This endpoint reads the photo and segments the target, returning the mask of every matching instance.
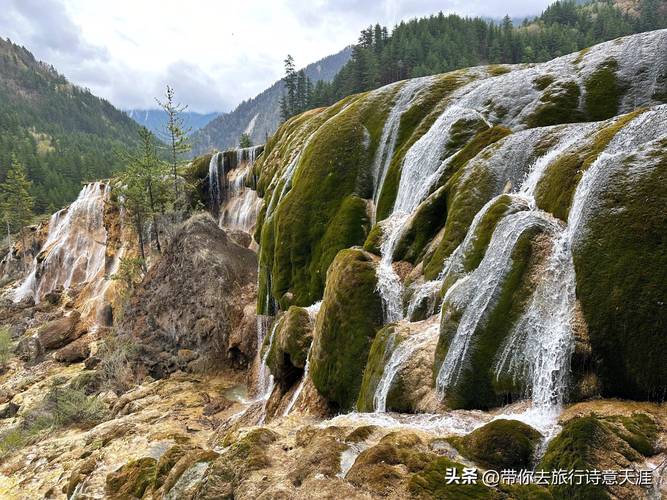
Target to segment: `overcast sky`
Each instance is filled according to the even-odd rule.
[[[422,0],[332,0],[248,0],[242,1],[178,0],[0,0],[0,36],[24,45],[40,59],[52,64],[72,82],[85,87],[123,109],[155,107],[153,97],[161,94],[167,83],[175,87],[179,100],[189,104],[191,110],[203,112],[232,110],[243,99],[253,97],[282,76],[282,61],[287,53],[291,53],[299,66],[304,66],[355,42],[361,29],[371,23],[379,22],[390,27],[402,20],[439,12],[501,17],[508,12],[513,18],[537,14],[553,0]]]

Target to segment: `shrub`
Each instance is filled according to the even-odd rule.
[[[4,327],[0,328],[0,369],[5,369],[8,362],[11,354],[11,335],[8,327]]]
[[[133,367],[133,362],[136,357],[138,349],[136,344],[129,336],[119,336],[109,335],[101,346],[98,354],[101,359],[99,367],[102,377],[102,384],[118,394],[128,391],[136,382]]]

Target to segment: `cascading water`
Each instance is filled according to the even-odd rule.
[[[377,271],[378,281],[378,290],[382,298],[385,309],[385,321],[388,323],[397,321],[403,318],[403,306],[402,301],[403,287],[400,279],[393,269],[393,255],[403,230],[412,213],[428,194],[432,186],[438,179],[445,164],[443,160],[453,126],[459,122],[487,121],[479,112],[456,105],[452,105],[446,108],[427,132],[408,150],[403,161],[396,199],[390,217],[383,222],[383,240],[381,246],[381,261]]]
[[[208,181],[209,187],[209,199],[212,213],[217,216],[220,210],[222,198],[222,182],[224,182],[225,177],[223,153],[219,152],[212,155],[209,165]]]
[[[296,402],[300,396],[309,377],[310,360],[310,356],[312,348],[312,343],[310,344],[306,358],[303,375],[297,388],[291,398],[282,416],[287,416],[292,410]],[[312,323],[314,323],[319,312],[322,302],[319,301],[306,308]]]
[[[48,235],[40,256],[34,260],[30,273],[21,285],[14,291],[14,301],[17,302],[31,295],[37,303],[49,292],[60,287],[65,289],[97,278],[103,279],[105,264],[106,240],[107,236],[103,221],[104,204],[110,193],[110,188],[108,184],[98,182],[85,185],[76,200],[68,207],[53,214],[50,219]]]
[[[377,152],[374,159],[373,168],[374,186],[373,199],[376,207],[378,202],[380,194],[385,178],[393,157],[401,119],[404,113],[412,104],[418,92],[427,88],[432,77],[408,80],[410,81],[403,83],[398,91],[393,105],[388,115],[384,125]]]
[[[439,333],[439,324],[436,323],[431,325],[422,331],[410,335],[402,341],[399,344],[393,351],[384,369],[373,398],[374,412],[385,412],[386,408],[387,398],[393,381],[398,372],[416,351],[427,343],[437,337]]]
[[[553,223],[549,217],[538,212],[522,211],[505,217],[496,227],[483,260],[475,271],[461,279],[448,290],[443,300],[442,314],[448,317],[449,303],[457,310],[464,310],[453,338],[450,343],[445,359],[439,370],[436,381],[436,386],[439,393],[444,396],[448,387],[456,382],[463,368],[469,346],[475,332],[487,309],[499,292],[504,278],[511,268],[511,256],[519,238],[529,230],[536,227],[550,227]]]
[[[258,315],[257,320],[258,340],[257,349],[259,361],[256,390],[256,400],[265,400],[269,398],[273,389],[274,383],[274,379],[267,364],[268,357],[272,347],[278,323],[271,317]],[[269,324],[273,321],[269,338],[269,342],[263,356],[259,357]]]
[[[247,163],[245,166],[237,168],[228,174],[232,178],[229,182],[229,186],[227,198],[220,212],[219,225],[223,227],[242,230],[248,233],[252,232],[260,209],[262,201],[257,195],[256,191],[246,186],[246,178],[251,171],[251,164]]]

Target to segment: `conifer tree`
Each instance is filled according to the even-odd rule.
[[[145,261],[143,227],[147,220],[152,220],[152,235],[157,250],[161,253],[161,246],[159,235],[158,216],[164,212],[164,208],[171,200],[172,195],[168,186],[169,180],[168,166],[158,158],[155,137],[147,128],[143,127],[139,130],[140,146],[136,152],[128,153],[124,156],[127,166],[120,178],[121,182],[120,194],[119,198],[132,218],[134,222],[141,254],[141,258]]]
[[[253,144],[249,134],[245,133],[242,133],[239,139],[239,147],[242,148],[247,148],[253,146]]]
[[[188,138],[188,134],[190,130],[185,128],[184,124],[184,120],[181,114],[187,110],[187,105],[183,105],[175,102],[175,93],[173,88],[167,85],[165,95],[165,100],[161,101],[156,98],[157,103],[164,111],[167,115],[167,121],[163,137],[168,146],[172,170],[174,197],[175,205],[179,202],[178,176],[177,172],[178,166],[183,155],[188,152],[191,148]]]
[[[7,172],[5,180],[0,186],[0,211],[6,226],[10,248],[11,250],[11,232],[18,232],[22,241],[24,256],[26,253],[25,227],[30,221],[33,215],[34,200],[30,193],[32,182],[28,179],[26,170],[22,163],[18,160],[15,154],[13,154],[10,166]]]

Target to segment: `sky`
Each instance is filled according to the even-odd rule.
[[[283,76],[283,59],[289,52],[300,67],[337,52],[357,40],[360,29],[376,22],[391,27],[402,20],[442,12],[501,18],[506,14],[517,17],[539,14],[552,0],[405,0],[247,0],[243,1],[201,0],[0,0],[0,35],[26,47],[38,58],[52,65],[74,83],[88,89],[122,109],[156,108],[155,97],[163,95],[167,83],[175,88],[178,100],[197,112],[230,111],[243,100],[253,97]]]

